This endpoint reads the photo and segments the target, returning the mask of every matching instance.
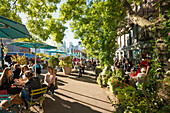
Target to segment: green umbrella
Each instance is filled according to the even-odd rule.
[[[62,51],[61,51],[57,49],[57,50],[46,51],[46,52],[53,53],[66,54],[66,52]]]
[[[46,44],[42,42],[41,43],[39,42],[34,42],[36,43],[30,42],[15,42],[10,44],[22,47],[35,48],[35,75],[36,73],[36,52],[37,48],[42,49],[56,49],[57,47]]]
[[[3,47],[2,38],[16,39],[17,38],[26,38],[31,37],[31,36],[28,31],[26,27],[24,27],[26,26],[22,24],[17,22],[4,17],[0,16],[0,30],[1,46],[1,54],[2,62],[2,66],[4,66],[3,55]]]

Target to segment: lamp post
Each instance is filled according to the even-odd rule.
[[[2,37],[1,40],[1,57],[2,65],[2,69],[4,69],[4,52],[3,49],[4,51],[4,46],[2,41]]]

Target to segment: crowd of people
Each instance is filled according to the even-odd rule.
[[[7,94],[11,95],[12,98],[11,99],[12,105],[17,104],[25,104],[26,108],[27,109],[28,109],[28,105],[27,101],[31,101],[31,96],[30,98],[31,90],[40,88],[47,87],[47,92],[52,96],[53,96],[54,90],[56,87],[56,76],[54,72],[53,74],[53,68],[50,66],[48,66],[48,72],[43,80],[41,80],[39,76],[40,72],[39,71],[36,75],[35,72],[35,68],[39,69],[39,64],[38,66],[34,64],[30,61],[28,65],[24,65],[22,66],[17,63],[10,65],[12,67],[6,67],[3,71],[2,75],[0,77],[0,94]],[[0,107],[4,108],[5,109],[9,107],[8,101],[1,101],[0,103]],[[40,95],[32,97],[35,99],[40,97],[42,95]],[[21,101],[18,101],[19,100]]]
[[[112,67],[113,72],[115,72],[115,76],[120,78],[124,78],[124,80],[126,83],[131,84],[131,82],[132,80],[136,82],[135,83],[131,85],[134,86],[136,89],[138,84],[137,78],[138,80],[140,77],[144,77],[146,75],[147,67],[149,66],[151,69],[151,59],[149,57],[145,57],[142,61],[135,65],[133,62],[128,59],[126,59],[124,58],[119,60],[117,59],[116,58]]]
[[[82,74],[84,74],[85,67],[87,70],[93,70],[94,71],[97,65],[97,64],[96,60],[91,61],[91,60],[82,59],[78,59],[74,58],[73,61],[73,65],[76,70],[79,69],[78,73],[79,71],[79,76],[77,77],[82,77]]]

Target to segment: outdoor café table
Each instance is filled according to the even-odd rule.
[[[8,89],[8,94],[12,95],[19,94],[22,90],[23,86],[16,85],[12,84],[11,86],[12,87]]]

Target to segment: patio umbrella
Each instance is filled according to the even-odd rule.
[[[66,52],[62,51],[61,51],[57,49],[58,50],[53,50],[47,51],[45,52],[53,53],[66,54]]]
[[[0,16],[0,30],[1,46],[1,54],[2,62],[2,66],[4,66],[3,55],[3,47],[2,38],[16,39],[17,38],[26,38],[31,37],[31,36],[28,31],[26,27],[24,27],[26,26],[22,24],[17,22],[4,17]]]
[[[36,73],[36,52],[37,48],[42,49],[56,49],[57,47],[49,45],[44,43],[36,42],[35,43],[31,42],[15,42],[10,44],[22,47],[35,48],[35,75]]]

